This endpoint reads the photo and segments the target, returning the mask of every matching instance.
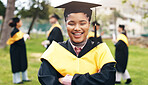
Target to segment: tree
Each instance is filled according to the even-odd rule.
[[[59,17],[64,17],[60,15],[64,15],[60,13],[63,13],[62,10],[56,9],[52,7],[51,7],[49,2],[46,2],[49,0],[44,0],[41,2],[40,2],[36,0],[32,0],[31,2],[33,3],[30,7],[30,9],[29,10],[25,10],[23,7],[22,10],[21,9],[17,15],[21,15],[23,19],[24,18],[28,17],[32,18],[32,21],[29,27],[28,34],[30,34],[30,32],[32,29],[35,22],[37,18],[46,20],[50,19],[49,18],[48,19],[49,15],[55,12],[57,14],[61,16]]]
[[[0,16],[1,14],[4,18],[6,8],[5,7],[1,1],[0,2]]]
[[[5,15],[5,13],[6,9],[4,5],[0,0],[0,15],[4,17]],[[2,22],[1,28],[2,28],[3,24]],[[1,34],[1,29],[0,31],[0,36]]]
[[[0,48],[4,48],[6,46],[6,42],[8,39],[10,35],[11,29],[8,25],[9,20],[14,16],[15,4],[15,0],[7,0],[7,5],[6,10],[5,17],[2,29],[2,31],[0,39]]]
[[[136,1],[138,2],[137,4],[134,3],[135,1],[129,0],[122,0],[123,5],[124,4],[127,3],[133,8],[134,12],[144,17],[142,18],[144,19],[148,18],[148,10],[147,12],[148,9],[148,5],[147,7],[148,1],[148,0],[140,0]]]

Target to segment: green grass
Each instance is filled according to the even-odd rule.
[[[148,48],[141,48],[137,46],[129,46],[129,57],[128,68],[127,68],[130,74],[133,81],[131,85],[148,85],[148,61],[147,63],[148,57]],[[44,51],[45,51],[45,49],[42,45],[41,47],[41,42],[46,39],[44,35],[37,35],[33,34],[31,39],[26,42],[27,47],[28,63],[28,75],[32,82],[28,82],[23,84],[26,85],[40,85],[38,81],[38,79],[37,74],[41,63],[39,59],[39,58]],[[13,85],[12,80],[12,76],[10,60],[9,49],[9,45],[8,47],[4,49],[0,49],[0,81],[0,85]],[[114,45],[111,40],[104,40],[104,42],[106,42],[110,49],[113,55],[114,55],[115,48]],[[124,80],[121,85],[124,85],[124,81],[125,82]]]
[[[148,48],[141,48],[137,46],[130,45],[129,48],[129,55],[128,66],[127,68],[129,72],[133,82],[129,85],[148,85]],[[106,42],[110,49],[114,57],[114,55],[115,48],[111,40],[103,40]],[[125,80],[124,82],[123,80],[121,85],[124,85]]]

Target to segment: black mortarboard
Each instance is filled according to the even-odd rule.
[[[60,18],[57,14],[53,13],[55,14],[52,14],[49,18],[53,17],[57,19],[58,21]]]
[[[72,1],[67,3],[66,3],[56,7],[54,8],[65,8],[64,15],[65,19],[70,13],[77,13],[81,12],[87,14],[87,17],[89,17],[89,22],[91,18],[92,10],[89,8],[98,7],[96,6],[100,6],[102,5],[92,3],[84,2],[76,1]]]
[[[95,24],[99,26],[101,25],[96,21],[93,21],[92,24],[92,26],[95,26]]]

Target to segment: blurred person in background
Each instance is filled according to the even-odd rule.
[[[62,28],[59,23],[58,20],[61,18],[56,14],[55,13],[49,16],[49,21],[52,26],[51,27],[47,33],[47,40],[43,41],[42,44],[45,48],[48,48],[49,46],[52,42],[53,41],[59,42],[63,42],[63,39]]]
[[[128,40],[126,32],[125,27],[124,25],[119,25],[118,30],[119,34],[120,33],[117,38],[117,41],[114,42],[116,42],[115,47],[116,47],[115,54],[115,59],[117,63],[116,66],[116,71],[117,69],[116,74],[116,84],[120,84],[121,82],[121,77],[125,80],[126,80],[125,84],[128,84],[132,82],[132,81],[128,72],[126,68],[127,68],[128,56],[129,52],[128,54],[128,49],[129,43],[128,45]]]
[[[95,23],[96,25],[96,30],[99,30],[100,29],[100,25],[97,21],[93,21],[95,22],[92,22],[93,30],[90,30],[92,31],[88,33],[88,38],[93,41],[95,40],[94,33],[95,35]],[[103,42],[102,39],[102,37],[101,37],[104,33],[105,32],[101,32],[101,35],[97,34],[97,41],[101,43]]]
[[[12,20],[10,20],[9,25],[9,26],[13,28],[12,32],[11,33],[11,37],[8,39],[7,44],[10,45],[10,50],[11,64],[13,76],[13,83],[18,84],[22,84],[23,82],[27,82],[32,81],[28,79],[27,72],[27,58],[26,49],[25,40],[26,42],[27,38],[30,38],[28,34],[25,34],[21,32],[19,28],[22,26],[22,22],[19,18],[15,17],[17,18],[12,18]],[[20,75],[20,71],[22,74],[22,79],[21,81]]]

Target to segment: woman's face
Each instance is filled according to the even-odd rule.
[[[55,24],[57,21],[57,19],[53,17],[52,16],[49,20],[50,24]]]
[[[67,21],[66,20],[67,31],[71,41],[76,43],[80,43],[86,40],[88,33],[88,32],[90,25],[89,19],[86,14],[82,13],[71,13],[71,15],[70,13],[66,19]]]
[[[121,33],[122,32],[122,28],[118,27],[118,32]]]
[[[22,21],[20,20],[17,24],[16,22],[16,27],[19,28],[22,26]]]

